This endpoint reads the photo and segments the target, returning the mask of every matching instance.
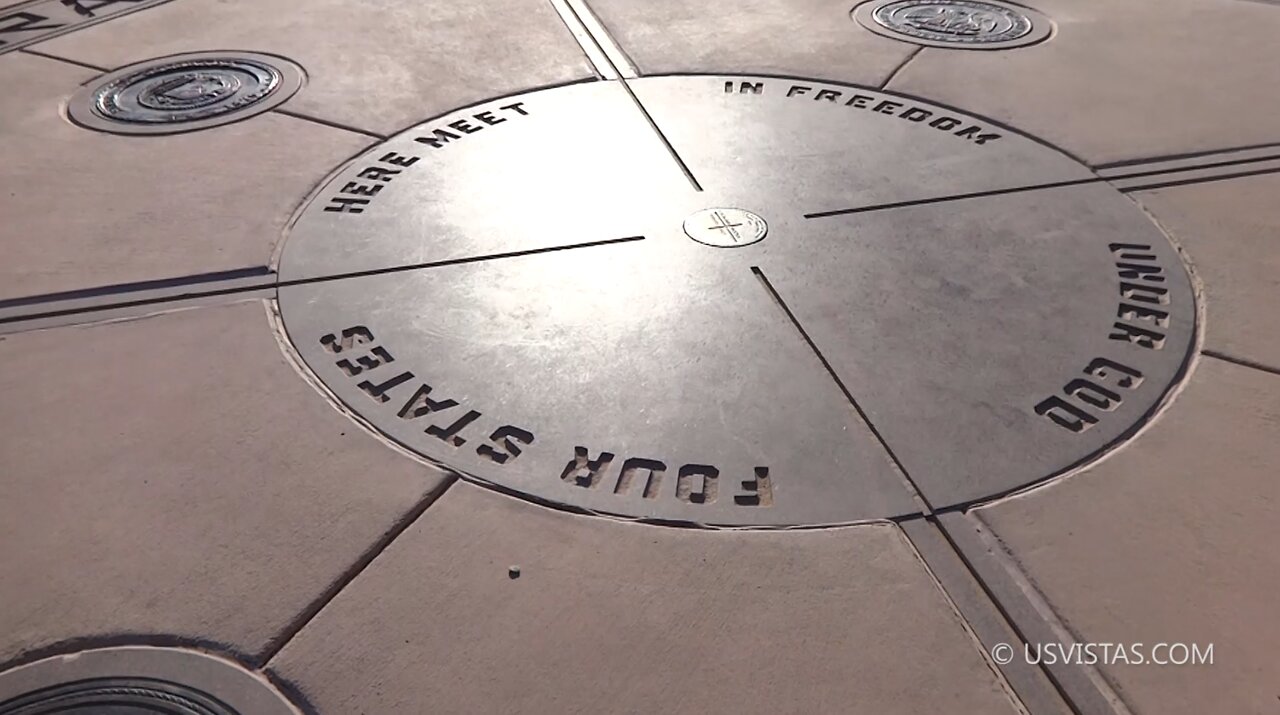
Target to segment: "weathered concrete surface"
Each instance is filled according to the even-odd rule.
[[[371,141],[368,137],[272,113],[215,129],[161,137],[124,137],[85,130],[60,117],[60,104],[84,82],[96,76],[94,71],[20,52],[0,56],[0,83],[8,94],[0,109],[0,186],[0,212],[5,228],[0,234],[0,299],[266,265],[292,212],[323,174]],[[123,18],[102,23],[107,27],[127,20]]]
[[[155,634],[217,642],[249,655],[260,651],[419,501],[443,484],[440,474],[384,446],[334,410],[287,363],[268,326],[262,304],[256,301],[156,316],[134,321],[11,335],[0,340],[0,425],[0,575],[0,662],[67,639],[128,634]]]
[[[304,7],[288,0],[257,0],[250,6],[218,0],[181,0],[105,23],[110,29],[93,28],[35,46],[41,51],[109,68],[159,56],[197,50],[232,49],[272,53],[288,57],[306,69],[310,81],[284,109],[384,134],[458,107],[521,90],[594,76],[582,52],[550,4],[542,0],[492,0],[482,3],[454,4],[378,0],[356,4],[342,0],[310,0]]]
[[[1205,287],[1205,347],[1280,369],[1280,312],[1273,308],[1280,304],[1280,201],[1280,175],[1272,174],[1192,185],[1161,188],[1135,194],[1134,198],[1147,208],[1178,243],[1186,249]]]
[[[1082,642],[1145,644],[1148,656],[1156,643],[1214,644],[1214,665],[1116,665],[1102,669],[1137,713],[1262,713],[1275,711],[1280,668],[1274,649],[1280,638],[1280,620],[1275,618],[1276,593],[1280,591],[1280,484],[1275,475],[1280,459],[1280,377],[1206,357],[1175,404],[1135,442],[1084,473],[1038,491],[978,511]]]
[[[925,49],[892,80],[888,89],[921,95],[1003,121],[1054,143],[1093,164],[1280,141],[1280,129],[1273,120],[1280,110],[1280,94],[1274,91],[1275,38],[1280,34],[1280,8],[1268,3],[1239,0],[1168,0],[1164,2],[1114,2],[1110,0],[1037,0],[1030,4],[1058,24],[1055,35],[1044,43],[1014,50],[989,52]]]
[[[807,532],[724,532],[677,530],[558,513],[458,482],[270,664],[275,673],[291,681],[320,712],[588,713],[711,712],[760,713],[1013,712],[1013,706],[974,642],[895,526],[880,525]],[[509,578],[510,565],[520,566],[519,579]]]
[[[594,0],[591,5],[605,26],[642,73],[751,73],[792,75],[809,78],[837,80],[879,87],[918,47],[865,32],[848,14],[854,3],[837,0],[793,0],[783,3],[760,0],[692,2],[661,0],[639,3],[626,0]]]

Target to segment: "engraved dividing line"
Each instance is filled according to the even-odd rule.
[[[911,477],[893,450],[854,397],[786,303],[760,268],[753,265],[750,269],[770,296],[782,310],[843,394],[898,470],[915,498],[919,500],[924,507],[923,513],[927,516],[933,514],[933,507]]]
[[[273,275],[269,268],[260,266],[181,276],[177,277],[103,286],[23,297],[4,299],[0,299],[0,309],[4,309],[36,304],[93,298],[119,294],[168,289],[239,280],[256,277],[267,277]]]
[[[804,214],[804,218],[811,219],[922,205],[987,197],[1088,184],[1102,182],[1106,180],[1100,177],[1064,181],[1020,187],[998,189],[928,198],[869,205],[865,206]]]
[[[1145,165],[1153,165],[1205,158],[1221,155],[1235,154],[1268,150],[1275,150],[1280,153],[1280,143],[1263,143],[1265,144],[1249,145],[1151,157],[1123,160],[1100,164],[1092,167],[1101,174],[1112,170]]]
[[[601,247],[644,240],[644,236],[628,237],[556,246],[397,266],[283,281],[266,281],[249,285],[202,291],[185,291],[179,294],[153,297],[143,299],[4,317],[0,317],[0,324],[144,306],[187,300],[238,294],[370,276],[520,257],[583,248]]]
[[[686,164],[630,87],[626,81],[628,77],[617,67],[606,51],[584,22],[571,0],[551,0],[552,4],[601,76],[608,80],[616,80],[630,98],[677,165],[695,190],[701,192],[702,187]]]
[[[377,275],[396,273],[415,270],[466,264],[509,258],[514,258],[584,248],[599,247],[644,240],[645,236],[632,236],[620,238],[570,244],[452,259],[376,269],[370,269],[308,278],[280,281],[276,287],[286,287]]]
[[[695,191],[700,192],[704,190],[691,171],[649,113],[625,81],[620,78],[619,83],[630,97],[643,116],[691,184]]]
[[[1269,167],[1247,171],[1214,173],[1202,176],[1175,178],[1180,174],[1269,162],[1280,162],[1280,153],[1273,155],[1261,156],[1165,169],[1113,174],[1017,187],[1006,188],[878,204],[803,214],[806,219],[820,218],[996,196],[1100,183],[1112,183],[1119,192],[1130,193],[1158,188],[1211,182],[1280,172],[1280,166]],[[1135,185],[1122,182],[1149,177],[1170,177],[1169,180]]]
[[[1122,166],[1106,168],[1098,167],[1097,173],[1108,180],[1118,182],[1141,178],[1156,177],[1188,172],[1208,172],[1204,179],[1211,180],[1229,175],[1226,171],[1213,171],[1237,167],[1262,164],[1268,162],[1280,162],[1280,147],[1272,145],[1253,148],[1235,149],[1177,158],[1154,159],[1146,162],[1126,164]],[[1225,157],[1236,157],[1217,161],[1210,160],[1220,156]],[[1143,171],[1134,171],[1144,166],[1153,167]]]
[[[1273,166],[1254,170],[1237,172],[1212,174],[1204,176],[1194,177],[1137,185],[1116,186],[1117,189],[1126,194],[1162,188],[1207,183],[1226,180],[1271,174],[1280,173],[1280,166]],[[1198,168],[1188,170],[1198,170]]]

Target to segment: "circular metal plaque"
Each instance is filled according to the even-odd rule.
[[[194,651],[140,647],[122,647],[88,651],[46,659],[0,674],[0,715],[294,715],[297,711],[264,681],[229,661]]]
[[[77,123],[92,129],[124,134],[165,134],[201,129],[237,121],[266,111],[286,101],[302,85],[303,73],[295,64],[282,58],[253,53],[195,53],[152,60],[127,67],[99,78],[76,94],[68,103],[68,115]]]
[[[739,247],[749,245],[762,240],[767,232],[767,225],[761,217],[749,211],[735,208],[709,208],[694,213],[683,221],[683,229],[688,236],[697,242],[716,247]]]
[[[174,682],[140,678],[117,678],[89,679],[66,683],[31,693],[0,704],[0,715],[121,715],[151,713],[158,715],[240,715],[225,704],[206,693]]]
[[[814,80],[741,76],[670,76],[628,81],[661,136],[617,82],[583,83],[497,99],[424,122],[370,149],[336,171],[298,211],[280,254],[279,307],[288,338],[321,384],[363,421],[398,443],[470,479],[543,502],[636,518],[721,525],[833,524],[897,516],[984,500],[1062,474],[1114,446],[1149,418],[1181,375],[1195,336],[1195,306],[1186,269],[1164,235],[1133,203],[1065,154],[1009,128],[920,98]]]
[[[1004,49],[1029,45],[1042,41],[1050,35],[1052,26],[1047,17],[1023,7],[989,0],[872,0],[856,7],[852,15],[861,25],[878,34],[919,44],[960,49]]]

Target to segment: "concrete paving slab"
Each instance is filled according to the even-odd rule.
[[[192,649],[125,646],[79,651],[74,657],[54,656],[0,674],[0,707],[4,713],[79,713],[83,715],[265,715],[297,715],[298,711],[261,677],[232,661]]]
[[[1213,644],[1214,665],[1112,665],[1098,666],[1136,713],[1267,713],[1275,710],[1280,667],[1273,650],[1280,637],[1280,622],[1275,617],[1275,595],[1280,589],[1280,558],[1274,546],[1280,536],[1280,484],[1274,477],[1280,454],[1275,436],[1280,425],[1280,377],[1205,357],[1178,400],[1136,441],[1087,471],[1040,490],[977,511],[1081,642],[1143,644],[1149,657],[1157,643]]]
[[[1280,110],[1280,95],[1273,91],[1274,38],[1280,33],[1280,6],[1236,0],[1172,0],[1158,3],[1099,0],[1038,0],[1030,5],[1056,22],[1056,34],[1044,43],[1014,50],[987,52],[925,48],[891,82],[888,89],[921,95],[1009,123],[1060,146],[1093,164],[1279,141],[1280,131],[1273,119]]]
[[[269,664],[273,673],[289,681],[320,712],[590,713],[691,712],[948,712],[999,713],[1015,711],[1008,695],[896,526],[878,525],[813,532],[723,532],[667,529],[553,512],[459,482]]]
[[[660,0],[638,3],[627,0],[591,0],[590,5],[615,40],[643,74],[697,72],[781,74],[843,81],[874,87],[880,86],[918,47],[884,38],[865,31],[850,19],[849,12],[854,3],[841,0],[795,0],[785,3],[760,0],[689,2],[682,0]]]
[[[590,77],[592,73],[584,55],[549,3],[541,0],[504,0],[463,4],[424,3],[383,0],[354,4],[345,0],[312,0],[303,9],[288,0],[260,0],[249,6],[217,0],[184,0],[111,22],[109,32],[88,31],[37,45],[43,51],[110,69],[152,57],[196,50],[238,49],[279,54],[298,62],[308,73],[309,82],[287,108],[305,114],[383,134],[461,106],[524,89]]]
[[[944,530],[943,522],[950,514],[935,515],[931,517],[902,520],[899,525],[988,654],[1000,644],[1016,642],[1018,635],[1007,615],[1007,602],[994,602],[987,592],[988,585],[979,579],[971,561],[964,559],[951,541],[951,530]],[[1044,669],[1023,659],[995,663],[1027,712],[1037,715],[1076,715],[1082,709],[1071,707],[1060,691],[1061,680],[1052,681]]]
[[[0,57],[0,81],[8,93],[0,111],[0,155],[7,157],[0,169],[0,212],[6,226],[0,241],[6,259],[0,263],[0,299],[138,281],[266,265],[291,213],[326,172],[369,142],[368,137],[276,114],[264,114],[246,121],[194,133],[160,137],[122,137],[81,129],[59,116],[60,103],[95,72],[19,51]]]
[[[384,446],[334,410],[287,363],[270,329],[262,303],[254,301],[123,322],[10,335],[0,339],[2,407],[0,505],[0,603],[0,662],[65,640],[134,634],[159,635],[218,643],[248,655],[260,652],[426,495],[443,486],[439,473]]]
[[[1276,174],[1157,189],[1133,195],[1188,252],[1204,285],[1206,317],[1204,325],[1206,348],[1280,369],[1280,312],[1266,307],[1280,305],[1280,204],[1275,200],[1280,193],[1280,175]]]

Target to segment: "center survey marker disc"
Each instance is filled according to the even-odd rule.
[[[664,137],[660,137],[617,82],[581,83],[494,100],[423,123],[371,149],[338,171],[298,214],[281,256],[280,308],[287,334],[311,370],[344,404],[390,438],[472,479],[545,501],[624,516],[724,525],[832,524],[915,513],[914,487],[935,509],[986,499],[1062,473],[1102,452],[1141,425],[1179,377],[1193,341],[1195,311],[1188,276],[1168,241],[1131,202],[1063,153],[1003,126],[916,98],[809,79],[670,75],[628,81]],[[706,244],[690,237],[729,234]]]

